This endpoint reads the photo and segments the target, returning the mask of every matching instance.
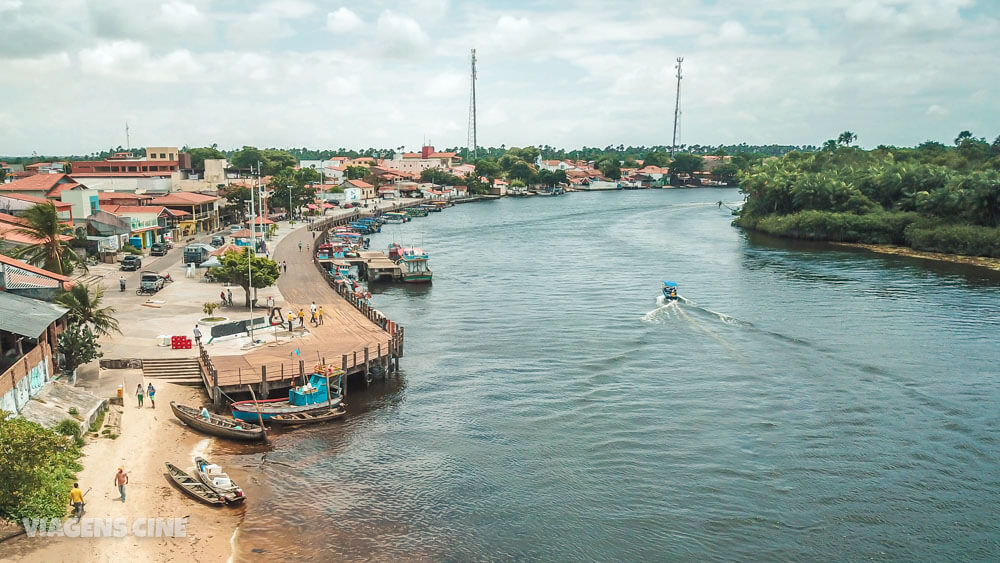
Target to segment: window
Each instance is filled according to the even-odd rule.
[[[164,159],[166,158],[166,154],[164,153],[160,153],[159,156],[160,159]]]

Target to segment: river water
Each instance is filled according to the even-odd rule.
[[[435,274],[432,286],[373,286],[374,306],[407,328],[400,378],[350,395],[346,422],[279,434],[268,451],[226,450],[247,475],[248,507],[238,538],[237,556],[304,559],[547,560],[987,560],[1000,558],[1000,280],[982,270],[784,241],[757,240],[730,226],[729,210],[743,199],[736,190],[646,190],[513,199],[462,205],[375,234],[372,247],[383,248],[392,240],[427,248]],[[678,281],[682,301],[666,305],[658,296],[662,279]]]

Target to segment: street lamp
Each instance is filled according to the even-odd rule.
[[[287,187],[289,191],[289,221],[291,221],[293,217],[292,204],[292,187],[293,186],[289,185]]]

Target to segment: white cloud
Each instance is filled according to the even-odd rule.
[[[926,110],[925,114],[929,116],[940,117],[947,117],[950,113],[948,109],[944,107],[937,104],[932,104]]]
[[[143,82],[176,82],[201,72],[202,68],[189,51],[185,49],[174,50],[160,58],[153,57],[146,45],[132,40],[118,40],[79,51],[80,67],[85,74],[89,74]]]
[[[427,81],[424,87],[424,95],[435,98],[460,97],[468,95],[469,83],[469,78],[463,74],[450,72],[438,75]]]
[[[22,0],[0,0],[0,12],[13,11],[19,9],[23,4]]]
[[[418,58],[426,54],[430,43],[430,39],[418,22],[411,18],[385,9],[379,16],[376,28],[376,39],[379,52],[388,57],[395,58]]]
[[[327,16],[325,29],[335,33],[344,33],[352,31],[361,27],[363,23],[359,16],[349,9],[345,7],[341,7],[334,12],[329,12]]]

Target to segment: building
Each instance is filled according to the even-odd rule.
[[[92,161],[75,161],[71,163],[73,174],[150,174],[169,177],[172,173],[182,168],[190,168],[190,157],[184,153],[180,153],[176,147],[151,147],[146,149],[146,157],[134,157],[131,152],[114,153],[111,157],[102,160]],[[183,166],[183,157],[187,157],[187,166]]]
[[[36,174],[9,183],[0,185],[0,193],[7,193],[20,194],[55,200],[60,200],[61,193],[66,190],[83,189],[88,188],[69,175],[61,173]]]
[[[40,240],[29,235],[19,232],[20,229],[25,228],[29,225],[28,220],[5,213],[0,213],[0,252],[4,252],[13,247],[23,247],[38,244]],[[72,237],[65,235],[59,235],[60,239],[66,241],[71,240]]]
[[[361,180],[346,180],[337,186],[346,191],[348,188],[356,188],[360,190],[362,200],[376,199],[376,191],[373,185]]]
[[[52,203],[55,207],[60,221],[73,224],[74,220],[74,210],[72,204],[56,200],[52,200],[41,197],[16,193],[6,193],[0,192],[0,213],[4,213],[17,216],[21,216],[29,209],[39,204]]]
[[[155,198],[149,201],[148,205],[163,206],[173,210],[184,211],[189,214],[178,218],[178,227],[182,236],[186,236],[217,231],[220,227],[219,206],[219,197],[187,192],[178,192]]]
[[[26,406],[31,398],[39,394],[45,385],[52,381],[57,371],[58,336],[65,330],[68,309],[27,296],[33,293],[52,296],[57,292],[69,288],[71,279],[29,265],[23,262],[0,255],[0,410],[17,414]]]

